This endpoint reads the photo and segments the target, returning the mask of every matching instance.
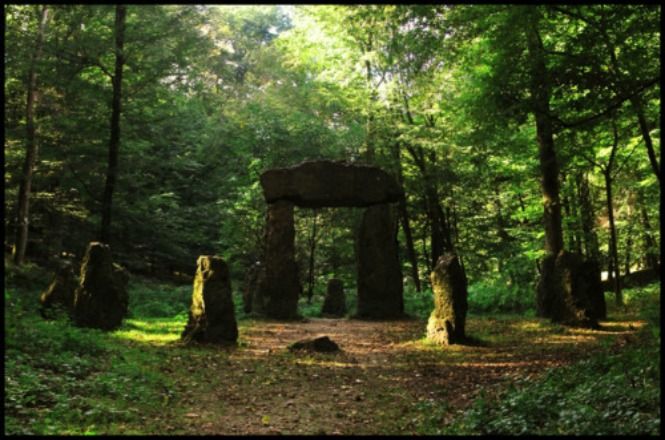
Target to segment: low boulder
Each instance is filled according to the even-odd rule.
[[[289,351],[301,351],[316,352],[329,353],[341,351],[340,350],[339,346],[327,336],[323,336],[312,339],[303,340],[296,342],[292,344],[288,347]]]

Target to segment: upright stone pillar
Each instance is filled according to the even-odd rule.
[[[197,270],[194,280],[192,298],[188,322],[181,336],[184,341],[188,342],[192,340],[202,342],[221,344],[235,344],[238,336],[228,268],[222,258],[214,256],[200,256],[197,261]]]
[[[261,316],[277,319],[293,319],[298,317],[297,304],[302,288],[299,278],[297,265],[295,260],[293,203],[281,200],[268,205],[267,220],[265,235],[264,269],[260,271],[256,295],[252,303],[253,312]]]
[[[128,297],[126,287],[126,279],[118,269],[114,268],[112,261],[110,246],[100,242],[90,242],[81,265],[80,284],[74,293],[73,316],[76,326],[97,328],[104,330],[111,330],[120,326],[123,318],[126,314],[128,309]]]
[[[357,316],[361,318],[382,319],[396,318],[403,315],[403,286],[398,254],[397,229],[397,219],[389,205],[383,204],[370,207],[364,212],[356,244],[358,275],[357,281],[358,289]]]
[[[584,261],[582,255],[562,250],[556,258],[554,268],[554,287],[558,294],[555,298],[551,315],[552,321],[572,326],[589,327],[593,328],[598,327],[598,319],[602,314],[602,309],[596,310],[594,306],[598,301],[598,283],[596,278],[598,274],[593,272]]]
[[[431,274],[431,280],[434,298],[434,309],[430,316],[427,327],[427,337],[438,344],[447,345],[462,342],[465,338],[465,319],[468,306],[467,297],[467,279],[455,253],[440,256],[434,269]]]
[[[321,312],[322,315],[328,315],[336,317],[342,317],[346,312],[346,307],[345,296],[343,288],[343,283],[340,279],[332,278],[328,281],[326,294]]]

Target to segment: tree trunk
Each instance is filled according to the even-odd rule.
[[[120,139],[120,122],[122,90],[122,73],[124,62],[124,56],[123,52],[126,6],[122,5],[116,5],[116,10],[114,31],[115,37],[115,69],[112,82],[113,88],[112,108],[110,128],[109,157],[105,187],[102,202],[102,217],[100,235],[100,241],[106,243],[110,243],[111,237],[111,222],[112,200],[117,174],[117,169]]]
[[[13,257],[15,264],[20,265],[24,262],[28,239],[29,215],[31,188],[34,168],[38,155],[38,146],[36,140],[34,114],[34,110],[37,85],[37,65],[41,57],[44,36],[48,15],[48,5],[43,5],[41,11],[39,25],[35,46],[29,68],[28,75],[26,106],[26,155],[19,187],[17,209],[16,233],[15,244],[13,248]]]
[[[537,286],[536,301],[538,316],[553,318],[555,314],[554,308],[563,294],[556,286],[555,261],[559,253],[563,248],[563,242],[561,218],[561,208],[559,198],[559,172],[553,136],[553,129],[550,114],[550,83],[545,61],[545,51],[540,37],[538,28],[540,17],[540,12],[535,6],[526,24],[527,47],[530,64],[530,74],[531,110],[535,118],[541,177],[541,190],[543,194],[545,242],[544,246],[545,254]]]
[[[317,237],[317,220],[318,216],[315,212],[312,221],[312,226],[311,233],[309,239],[309,251],[308,274],[308,280],[307,301],[310,305],[312,300],[313,295],[314,279],[315,253]]]
[[[538,17],[534,17],[529,23],[527,34],[528,50],[531,61],[531,88],[533,113],[535,117],[541,174],[541,185],[544,203],[545,252],[556,256],[563,248],[563,242],[561,220],[561,209],[559,197],[559,171],[553,137],[552,122],[550,118],[550,91],[549,76],[546,68],[544,51],[538,30]]]
[[[656,244],[650,232],[651,228],[647,211],[642,197],[640,193],[638,193],[640,198],[640,206],[643,238],[644,246],[644,253],[647,267],[655,270],[658,265],[658,256],[655,251],[657,248]]]
[[[648,126],[642,105],[638,96],[634,96],[630,101],[636,113],[641,133],[643,137],[652,169],[660,182],[660,169],[658,164]]]
[[[619,306],[623,305],[619,268],[619,263],[617,247],[617,240],[615,223],[613,211],[612,178],[610,172],[611,168],[604,169],[606,195],[606,199],[608,213],[610,232],[610,257],[615,274],[613,281],[616,305]]]
[[[591,200],[588,181],[586,176],[581,173],[577,175],[577,186],[578,198],[580,205],[581,218],[582,236],[586,253],[586,257],[599,262],[599,252],[598,239],[595,232],[594,225],[595,219],[593,206]]]
[[[406,241],[407,255],[411,265],[411,272],[417,292],[421,292],[421,286],[418,273],[417,260],[414,244],[412,232],[410,225],[406,201],[406,197],[404,196],[399,200],[398,209],[400,218]],[[400,147],[397,143],[393,145],[392,152],[393,157],[397,171],[397,180],[403,194],[404,192],[404,182],[401,163]]]

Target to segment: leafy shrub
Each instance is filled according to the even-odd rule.
[[[419,292],[415,290],[415,288],[411,286],[407,286],[404,291],[404,305],[405,313],[410,316],[423,320],[428,319],[434,307],[434,303],[432,290],[428,288],[423,289]]]
[[[474,283],[468,287],[468,296],[469,312],[476,313],[508,313],[512,312],[521,313],[534,309],[535,294],[535,290],[530,288],[517,285],[512,285],[501,278],[489,279]]]
[[[169,284],[164,284],[141,278],[131,278],[129,285],[129,317],[135,318],[140,317],[173,317],[189,310],[192,292],[192,287],[188,285],[176,286]]]

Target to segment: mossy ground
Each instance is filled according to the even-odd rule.
[[[610,308],[608,319],[601,330],[573,329],[525,315],[468,315],[467,334],[473,338],[470,344],[441,348],[424,339],[425,317],[414,312],[424,307],[406,298],[407,311],[412,310],[413,319],[387,322],[312,318],[307,322],[283,322],[248,319],[242,312],[239,295],[234,298],[240,333],[239,347],[183,346],[178,338],[186,322],[191,289],[134,277],[130,283],[130,315],[119,329],[110,333],[73,327],[64,319],[45,321],[37,313],[39,291],[49,283],[48,275],[35,266],[22,269],[9,267],[5,280],[5,434],[370,434],[483,433],[490,420],[500,417],[510,421],[500,403],[513,402],[514,411],[539,411],[538,406],[513,396],[501,397],[508,389],[551,383],[546,369],[575,368],[581,362],[591,362],[594,368],[583,367],[576,373],[579,383],[608,380],[601,365],[604,358],[625,366],[614,355],[646,356],[644,346],[658,360],[660,348],[647,341],[660,336],[639,330],[658,328],[654,320],[639,314],[659,302],[656,286],[627,293],[627,309]],[[616,416],[631,410],[626,405],[643,405],[632,409],[641,425],[660,430],[653,420],[659,419],[659,362],[645,362],[641,368],[652,368],[642,381],[644,399],[626,399],[617,413],[606,395],[586,417],[606,433],[644,433]],[[293,354],[286,349],[291,342],[321,334],[329,335],[344,351],[339,354]],[[520,433],[524,426],[514,422],[495,426],[494,432]],[[320,309],[320,298],[315,297],[314,305],[300,309],[304,315],[314,316]],[[539,433],[558,433],[552,425],[543,425]],[[628,384],[636,372],[629,370],[624,375]],[[606,374],[621,375],[620,370],[609,368]],[[529,389],[530,395],[537,396],[538,389]],[[603,408],[610,418],[602,420]],[[555,392],[543,385],[545,392]]]

